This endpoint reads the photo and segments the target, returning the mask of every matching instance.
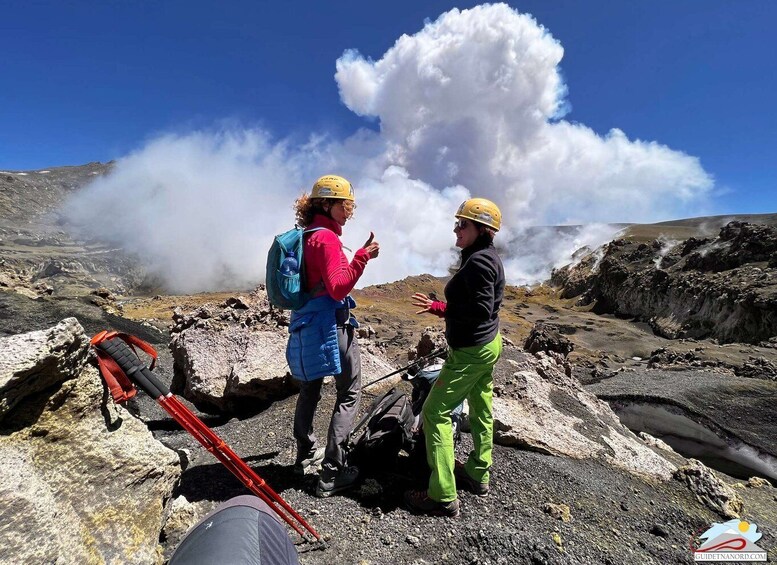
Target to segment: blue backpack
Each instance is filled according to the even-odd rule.
[[[304,268],[303,251],[303,234],[327,228],[315,228],[308,230],[296,227],[275,237],[268,254],[266,270],[266,287],[269,301],[274,306],[282,309],[299,310],[311,297],[310,293],[302,290],[302,280]]]

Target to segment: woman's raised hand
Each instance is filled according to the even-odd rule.
[[[370,258],[372,259],[376,258],[379,254],[379,249],[380,247],[378,242],[374,241],[374,233],[370,231],[370,236],[363,246],[363,247],[368,253]]]
[[[416,312],[416,314],[420,314],[428,312],[432,306],[433,300],[429,298],[426,294],[420,293],[414,293],[411,298],[413,305],[422,309]]]

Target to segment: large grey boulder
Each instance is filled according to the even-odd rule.
[[[170,346],[174,359],[176,374],[173,384],[173,391],[182,394],[204,411],[231,412],[249,408],[263,402],[288,396],[297,390],[286,363],[285,352],[288,336],[288,314],[270,307],[264,288],[260,286],[248,296],[231,298],[219,305],[208,304],[189,314],[175,313]],[[361,351],[363,382],[367,384],[392,371],[393,367],[384,359],[377,347],[363,347]]]
[[[11,406],[0,428],[0,563],[160,563],[162,555],[159,540],[168,501],[181,473],[178,455],[155,440],[146,426],[120,406],[113,405],[96,369],[83,363],[88,351],[88,340],[76,321],[66,320],[43,335],[63,337],[54,350],[62,353],[57,362],[47,361],[50,355],[41,344],[40,332],[0,339],[0,351],[8,351],[12,345],[20,359],[28,359],[6,380],[16,383],[10,390],[15,401],[9,403],[7,387],[0,397],[5,406]],[[49,367],[43,372],[30,371],[28,367]],[[46,375],[47,388],[42,387],[41,373]]]
[[[63,380],[79,375],[88,357],[88,341],[83,329],[75,318],[66,318],[52,328],[3,338],[0,350],[0,423],[9,411],[26,396],[39,392]]]
[[[583,389],[577,380],[568,375],[561,355],[539,353],[535,356],[511,348],[505,350],[504,359],[496,366],[500,384],[493,401],[495,441],[503,445],[520,447],[557,456],[600,459],[613,466],[642,477],[664,481],[669,480],[677,466],[651,448],[641,439],[624,427],[608,405]]]
[[[181,391],[186,398],[205,408],[213,407],[219,411],[229,411],[253,400],[261,401],[289,395],[293,390],[285,358],[285,341],[280,333],[269,331],[254,331],[238,328],[232,328],[226,331],[213,330],[209,328],[192,328],[174,337],[171,345],[176,367],[183,380],[176,380],[176,390]]]

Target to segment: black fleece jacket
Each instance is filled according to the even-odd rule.
[[[445,312],[446,338],[449,346],[454,348],[474,346],[487,344],[495,338],[499,330],[498,314],[503,298],[505,279],[503,265],[492,243],[477,242],[461,251],[461,266],[445,287],[445,296],[447,304]]]

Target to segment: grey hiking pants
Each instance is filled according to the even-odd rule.
[[[358,410],[361,394],[361,368],[360,353],[354,327],[349,324],[343,325],[338,324],[338,341],[342,373],[334,376],[337,394],[336,400],[328,432],[324,466],[334,469],[342,468],[346,462],[346,444]],[[294,420],[294,436],[297,442],[298,459],[317,447],[317,439],[313,430],[313,418],[320,398],[323,378],[312,381],[299,381],[300,391],[297,401]]]

